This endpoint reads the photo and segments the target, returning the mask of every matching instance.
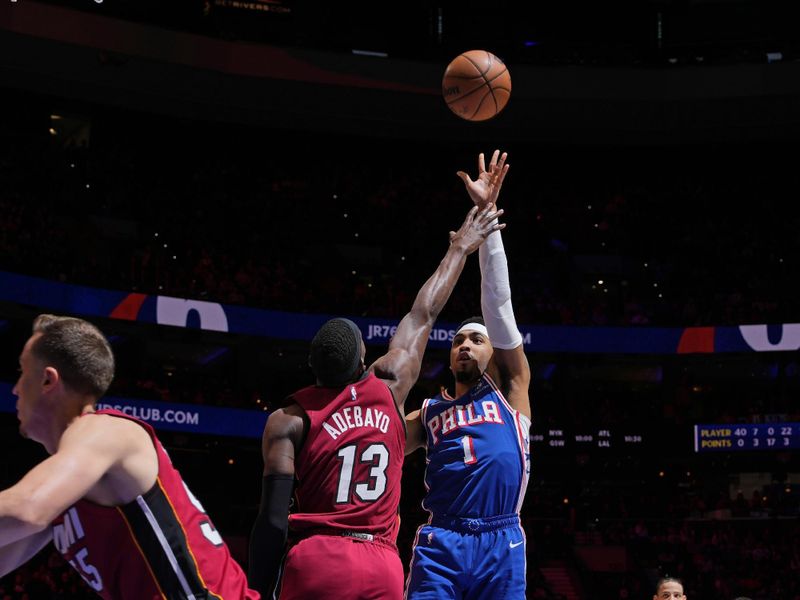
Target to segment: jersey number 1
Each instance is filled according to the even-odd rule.
[[[462,436],[462,444],[464,452],[464,463],[469,465],[474,464],[478,461],[475,452],[472,437],[468,436]]]
[[[336,498],[336,504],[349,503],[353,493],[361,500],[367,502],[373,502],[382,496],[386,489],[387,480],[385,472],[389,462],[389,450],[382,444],[376,443],[368,446],[360,455],[359,464],[372,464],[368,480],[363,482],[353,482],[353,476],[357,446],[353,444],[341,448],[337,454],[342,463],[339,475]]]

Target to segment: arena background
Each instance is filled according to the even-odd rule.
[[[474,171],[477,152],[507,149],[512,167],[501,198],[515,309],[533,371],[533,473],[522,514],[528,536],[529,598],[650,598],[659,575],[681,576],[692,600],[800,598],[798,358],[798,225],[796,150],[800,129],[799,10],[788,2],[668,0],[590,5],[571,1],[538,5],[415,2],[372,4],[276,1],[44,2],[2,0],[0,18],[0,486],[9,487],[45,454],[18,435],[12,391],[18,355],[36,313],[52,311],[89,317],[110,336],[120,367],[107,401],[153,421],[177,466],[242,563],[259,498],[261,462],[258,436],[268,412],[290,392],[312,381],[306,363],[308,339],[330,314],[356,318],[368,342],[368,361],[384,352],[389,334],[443,254],[449,230],[458,226],[469,205],[455,170]],[[473,47],[491,50],[509,65],[514,88],[507,110],[488,123],[467,123],[447,111],[438,86],[449,59]],[[408,407],[449,383],[446,348],[452,325],[479,309],[479,272],[472,259],[442,316]],[[93,597],[50,550],[0,582],[1,599]],[[400,551],[406,563],[414,531],[426,518],[421,508],[424,455],[409,456],[404,470]]]

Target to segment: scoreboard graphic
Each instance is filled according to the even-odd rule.
[[[782,451],[800,448],[800,422],[777,422],[758,424],[698,424],[694,426],[694,449],[696,453],[711,452],[762,451]]]

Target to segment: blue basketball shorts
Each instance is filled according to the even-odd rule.
[[[483,519],[468,519],[456,517],[434,517],[431,522],[419,528],[415,542],[406,593],[407,600],[440,600],[444,598],[458,600],[521,600],[525,599],[526,579],[526,540],[517,514]]]

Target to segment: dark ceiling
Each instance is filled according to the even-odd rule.
[[[557,2],[469,1],[310,2],[298,0],[171,0],[167,4],[158,0],[48,0],[55,4],[226,38],[340,51],[366,50],[398,57],[438,61],[471,48],[487,48],[508,61],[547,64],[647,65],[687,57],[706,63],[766,62],[768,53],[786,60],[800,56],[800,3],[781,0],[622,0],[614,2],[563,0]]]

